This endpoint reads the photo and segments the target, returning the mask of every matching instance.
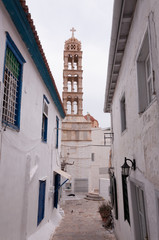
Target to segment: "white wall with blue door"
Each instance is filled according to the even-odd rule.
[[[14,239],[18,240],[29,239],[37,239],[39,233],[44,226],[46,235],[50,234],[47,230],[46,223],[51,222],[56,216],[53,203],[53,195],[49,193],[54,184],[54,178],[53,171],[60,167],[60,150],[61,132],[57,130],[57,118],[58,120],[58,126],[60,129],[62,119],[65,115],[61,101],[53,79],[39,46],[38,42],[35,38],[35,34],[24,10],[25,8],[21,1],[1,1],[0,2],[0,98],[0,210],[1,214],[0,223],[0,228],[1,238],[7,240]],[[57,133],[58,135],[58,146],[57,143]]]

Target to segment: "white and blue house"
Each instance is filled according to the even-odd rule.
[[[54,80],[50,70],[42,48],[36,31],[24,0],[0,0],[0,216],[0,238],[4,240],[49,239],[50,235],[53,231],[55,226],[60,218],[58,208],[58,189],[62,172],[60,169],[61,133],[60,129],[62,120],[65,116],[65,112]]]

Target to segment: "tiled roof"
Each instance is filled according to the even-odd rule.
[[[28,7],[25,0],[2,0],[2,1],[12,20],[16,28],[19,33],[29,52],[46,86],[62,118],[64,118],[66,114],[58,91],[53,77],[50,69],[45,55],[40,41],[30,13],[29,12]]]
[[[87,117],[89,117],[91,122],[95,121],[98,122],[94,117],[89,114],[88,114],[83,117],[87,120],[88,120]]]

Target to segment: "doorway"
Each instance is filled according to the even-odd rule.
[[[55,174],[54,180],[55,184],[54,200],[54,206],[56,209],[58,205],[59,193],[60,179],[60,175],[59,174]]]
[[[132,182],[131,183],[131,188],[132,202],[134,221],[135,235],[135,239],[140,240],[149,240],[148,235],[148,228],[146,214],[145,201],[144,190],[143,186],[140,185],[136,183]]]

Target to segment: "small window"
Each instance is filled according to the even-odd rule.
[[[120,102],[121,114],[121,131],[123,132],[126,128],[126,109],[125,100],[125,96],[124,94]]]
[[[43,100],[43,107],[42,122],[42,130],[41,137],[43,142],[47,142],[47,135],[48,121],[48,103],[49,103],[46,97],[44,95]]]
[[[56,148],[58,148],[59,140],[59,119],[56,115]]]
[[[25,63],[25,61],[17,48],[11,38],[9,34],[7,32],[6,50],[4,68],[4,80],[3,78],[4,86],[3,102],[2,117],[2,122],[8,126],[9,126],[18,130],[19,130],[20,126],[20,116],[21,98],[22,78],[22,73],[23,63]]]
[[[38,226],[44,217],[45,207],[45,194],[46,184],[46,180],[44,181],[40,180],[39,183],[39,193],[38,208],[38,215],[37,224]]]
[[[95,154],[93,153],[91,153],[91,160],[94,161],[95,159]]]
[[[153,78],[152,62],[151,58],[150,45],[149,36],[149,32],[147,31],[144,38],[139,54],[137,61],[137,66],[138,84],[138,90],[139,108],[139,113],[141,113],[145,111],[145,110],[152,101],[155,95],[155,88]]]

